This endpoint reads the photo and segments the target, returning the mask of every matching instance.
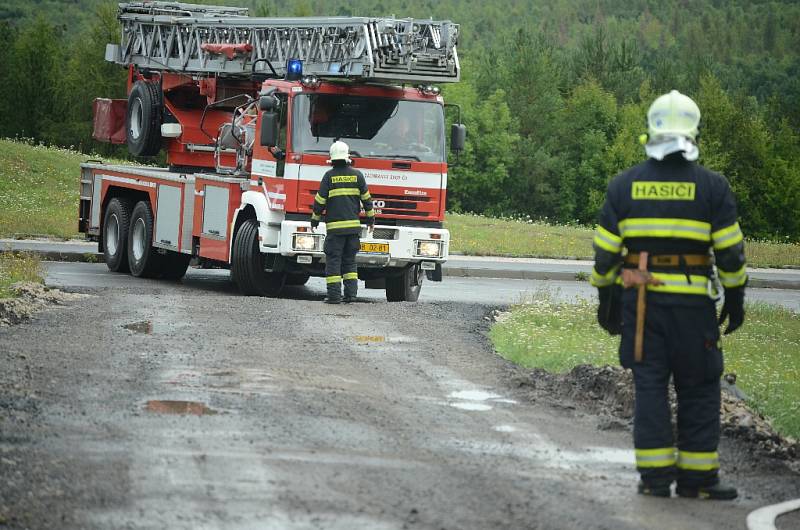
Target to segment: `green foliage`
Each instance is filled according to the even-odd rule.
[[[726,370],[737,374],[737,384],[749,397],[748,404],[771,419],[777,430],[789,436],[800,437],[800,387],[796,383],[800,375],[800,315],[784,308],[757,303],[748,305],[745,325],[733,334],[722,338],[725,354]],[[541,290],[500,318],[490,331],[490,336],[498,352],[507,359],[529,368],[541,368],[560,373],[567,372],[577,365],[588,364],[598,366],[618,364],[617,355],[619,339],[608,335],[596,324],[596,305],[583,300],[568,303],[558,302],[554,293]]]
[[[27,253],[20,253],[4,252],[0,254],[0,299],[14,297],[16,293],[10,287],[17,282],[26,282],[43,283],[43,273],[40,261],[37,257]]]
[[[449,168],[449,209],[489,214],[520,215],[563,222],[593,224],[608,182],[616,173],[645,159],[637,138],[645,129],[645,111],[655,96],[675,88],[697,99],[702,112],[701,162],[727,177],[738,197],[743,228],[751,236],[800,241],[800,6],[795,1],[642,0],[521,0],[513,2],[480,2],[476,0],[332,0],[314,3],[307,0],[193,0],[199,3],[247,6],[257,16],[364,16],[371,15],[450,19],[461,24],[459,48],[464,81],[444,88],[447,101],[460,104],[468,129],[468,146],[459,166]],[[120,150],[91,141],[91,102],[94,97],[125,97],[125,71],[103,61],[105,43],[117,41],[116,2],[101,0],[0,0],[0,70],[4,75],[0,90],[0,136],[19,136],[108,155]]]

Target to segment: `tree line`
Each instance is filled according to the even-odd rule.
[[[695,98],[703,115],[700,140],[701,163],[727,176],[738,198],[743,228],[749,236],[800,241],[800,5],[790,1],[700,0],[512,0],[505,2],[481,2],[477,0],[331,0],[317,4],[304,0],[211,0],[199,3],[243,5],[259,16],[340,15],[391,15],[450,19],[461,24],[459,51],[462,64],[462,83],[443,87],[446,101],[460,105],[469,131],[467,151],[450,171],[448,209],[493,215],[524,216],[565,223],[593,224],[609,181],[618,171],[645,159],[638,137],[646,130],[646,109],[655,97],[674,88]],[[102,60],[106,43],[119,41],[115,2],[95,0],[64,0],[61,15],[58,9],[33,10],[3,19],[4,0],[0,0],[0,136],[20,136],[108,155],[114,148],[91,141],[91,108],[94,97],[125,97],[125,71]],[[36,3],[58,4],[58,0],[46,0]],[[69,10],[80,9],[80,17]]]

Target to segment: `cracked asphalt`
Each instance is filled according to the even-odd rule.
[[[425,290],[421,303],[388,304],[374,291],[364,291],[366,302],[337,306],[322,305],[323,285],[311,281],[308,287],[289,289],[283,299],[239,297],[225,273],[194,270],[183,283],[140,280],[107,272],[103,265],[73,264],[75,268],[51,268],[47,282],[92,296],[41,313],[31,322],[0,329],[0,528],[178,528],[284,529],[697,528],[743,527],[746,514],[760,506],[800,496],[800,481],[779,462],[755,457],[731,440],[720,448],[726,476],[740,487],[741,498],[730,503],[638,497],[628,428],[598,429],[604,419],[518,388],[519,369],[494,354],[486,338],[487,314],[496,306],[454,289]]]

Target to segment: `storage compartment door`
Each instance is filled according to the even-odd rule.
[[[225,187],[206,185],[204,193],[204,203],[202,233],[203,237],[211,237],[225,239],[227,232],[229,197],[229,188]]]
[[[161,184],[158,188],[155,236],[156,246],[165,247],[178,250],[181,206],[181,188],[176,186],[170,186]]]

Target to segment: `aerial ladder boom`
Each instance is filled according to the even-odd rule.
[[[121,3],[119,11],[122,33],[120,44],[108,44],[105,59],[126,66],[132,65],[141,70],[166,71],[204,76],[248,78],[254,74],[284,76],[289,58],[302,60],[304,74],[330,78],[351,78],[376,82],[402,84],[458,82],[460,70],[456,48],[459,26],[449,21],[364,17],[257,18],[247,16],[247,9],[153,1]]]

